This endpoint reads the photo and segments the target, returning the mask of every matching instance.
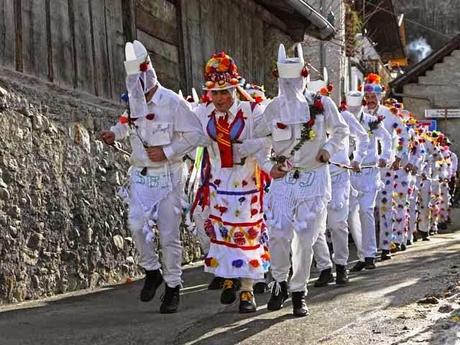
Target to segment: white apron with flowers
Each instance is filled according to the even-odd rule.
[[[240,102],[233,105],[230,111],[235,117],[226,121],[229,127],[225,127],[225,121],[215,111],[212,103],[204,104],[197,108],[196,112],[200,119],[204,129],[211,139],[211,143],[208,148],[211,169],[208,183],[209,189],[210,216],[205,222],[205,230],[211,241],[209,252],[205,260],[205,270],[223,278],[243,278],[262,279],[269,266],[269,257],[266,245],[268,238],[265,224],[263,218],[263,190],[264,184],[262,171],[258,168],[255,157],[240,157],[234,147],[232,151],[222,150],[222,144],[219,140],[221,129],[230,131],[230,141],[243,141],[251,137],[253,120],[252,116],[258,112],[257,106],[246,102]]]

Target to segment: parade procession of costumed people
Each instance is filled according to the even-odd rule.
[[[332,90],[326,71],[309,74],[300,43],[290,55],[281,43],[273,73],[277,79],[278,95],[271,99],[266,97],[264,87],[247,82],[239,73],[236,62],[225,52],[214,54],[205,65],[201,99],[195,89],[187,99],[161,85],[146,49],[140,41],[126,43],[125,56],[127,109],[113,127],[101,133],[101,138],[108,146],[129,137],[131,148],[131,162],[127,182],[118,192],[129,208],[128,222],[139,256],[139,264],[145,271],[145,282],[139,296],[142,302],[152,301],[159,287],[164,283],[160,313],[175,313],[180,303],[182,248],[179,229],[186,227],[195,235],[204,255],[204,270],[214,275],[208,289],[221,290],[220,302],[227,305],[238,301],[240,314],[257,311],[255,293],[271,293],[266,309],[270,311],[282,309],[290,296],[294,316],[309,315],[306,299],[311,266],[321,273],[313,286],[319,288],[332,284],[347,285],[350,272],[375,269],[380,261],[391,259],[392,254],[405,251],[417,241],[428,241],[450,222],[450,206],[457,174],[457,155],[450,150],[451,142],[443,133],[429,129],[396,99],[385,99],[385,88],[379,76],[371,73],[366,78],[363,86],[347,93],[339,108],[329,96]],[[352,241],[358,260],[351,264]]]

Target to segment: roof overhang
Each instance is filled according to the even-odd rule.
[[[284,30],[294,41],[299,42],[303,41],[305,34],[316,38],[320,40],[330,40],[336,35],[336,29],[332,24],[304,0],[286,0],[282,1],[262,0],[254,0],[257,2],[286,24],[286,29]]]

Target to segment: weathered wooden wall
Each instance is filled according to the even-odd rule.
[[[66,88],[73,88],[107,98],[117,98],[124,85],[123,58],[125,37],[123,26],[123,4],[127,0],[1,0],[0,5],[0,65],[49,81]]]
[[[109,99],[118,99],[118,95],[124,90],[124,42],[137,38],[143,42],[149,51],[160,81],[164,85],[174,90],[182,89],[189,93],[192,87],[200,88],[203,83],[203,68],[206,61],[213,53],[225,50],[236,60],[241,75],[251,82],[273,85],[273,80],[269,79],[279,40],[289,45],[293,43],[283,31],[286,25],[265,9],[251,0],[0,0],[0,65],[31,75],[63,87],[76,89]]]
[[[187,90],[193,86],[200,87],[203,83],[203,68],[206,61],[213,53],[224,50],[235,59],[240,73],[247,81],[261,84],[270,83],[270,71],[272,67],[272,62],[276,60],[278,44],[273,45],[271,41],[274,34],[281,33],[279,29],[273,26],[283,27],[283,23],[262,7],[252,1],[244,0],[181,0],[182,27],[184,40],[184,52]],[[292,43],[286,36],[285,41]]]

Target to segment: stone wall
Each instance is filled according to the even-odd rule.
[[[0,70],[0,276],[0,303],[18,302],[70,291],[121,282],[139,276],[136,254],[131,236],[126,226],[127,209],[116,196],[116,189],[124,180],[128,164],[128,157],[104,145],[96,139],[96,134],[116,121],[122,109],[119,105],[85,94],[62,90],[53,85],[6,70]],[[185,230],[183,234],[184,252],[184,263],[198,259],[201,255],[196,241]]]

